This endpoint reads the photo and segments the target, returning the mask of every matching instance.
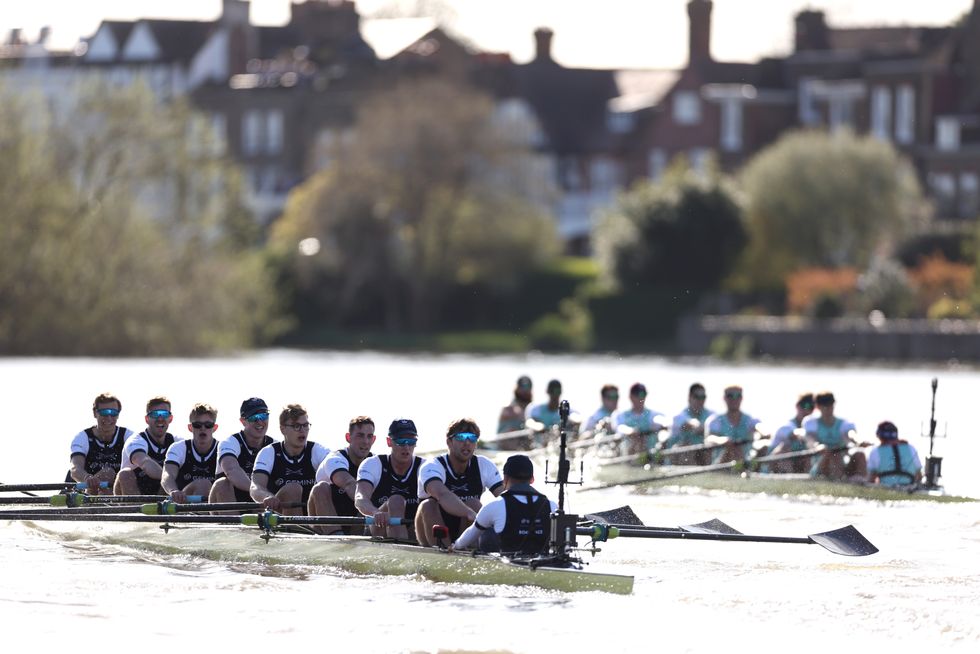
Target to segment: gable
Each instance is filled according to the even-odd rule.
[[[84,57],[88,61],[109,61],[113,60],[117,57],[119,46],[109,24],[104,22],[100,26],[97,32],[90,40],[86,51]]]
[[[123,60],[128,61],[151,61],[159,59],[161,52],[156,40],[148,25],[140,21],[130,35],[123,49],[122,56]]]

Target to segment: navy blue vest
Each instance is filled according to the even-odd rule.
[[[292,482],[299,483],[303,489],[303,502],[307,501],[316,477],[316,470],[312,461],[312,450],[316,444],[311,441],[307,441],[304,451],[295,457],[290,457],[284,450],[284,442],[280,441],[272,444],[275,455],[274,463],[269,476],[269,483],[268,488],[272,493],[276,493],[288,483]]]
[[[177,481],[178,488],[182,489],[192,482],[198,479],[207,479],[213,481],[215,478],[218,444],[215,439],[208,453],[199,460],[195,449],[192,440],[187,440],[186,445],[186,451],[184,463],[178,468]]]
[[[479,500],[482,495],[484,488],[478,462],[476,456],[471,458],[467,468],[462,475],[457,477],[453,471],[447,455],[440,456],[436,459],[444,469],[446,478],[445,483],[446,487],[463,501],[474,499]]]
[[[499,534],[501,552],[519,552],[525,554],[538,554],[547,549],[550,537],[550,524],[551,504],[547,497],[527,484],[514,484],[501,494],[506,506],[506,522],[503,532]],[[518,500],[515,496],[526,496],[529,500],[532,495],[538,496],[533,500],[526,503]]]
[[[371,499],[375,506],[380,506],[386,502],[391,495],[402,495],[406,501],[405,520],[413,520],[419,503],[418,494],[418,474],[422,461],[420,457],[416,456],[408,472],[403,476],[396,476],[391,466],[388,455],[378,455],[382,468],[381,477],[372,495]]]
[[[359,516],[360,512],[355,508],[354,499],[347,494],[344,488],[334,485],[331,480],[330,488],[335,511],[338,516]],[[348,462],[347,470],[350,475],[356,478],[357,472],[359,466],[353,466],[347,449],[339,450],[339,454]]]
[[[245,438],[244,432],[241,431],[231,436],[238,441],[240,451],[237,457],[238,463],[247,476],[251,476],[254,466],[254,462],[259,450],[275,441],[272,437],[265,435],[261,444],[254,450],[250,449]],[[225,477],[224,473],[220,471],[220,466],[216,470],[217,473],[215,478],[218,479]]]
[[[88,441],[88,452],[85,456],[85,463],[84,468],[87,474],[94,474],[107,467],[118,470],[121,461],[124,441],[125,428],[117,426],[113,439],[107,445],[95,435],[95,429],[91,427],[85,430]],[[66,478],[66,482],[73,482],[69,472]]]

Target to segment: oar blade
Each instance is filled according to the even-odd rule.
[[[645,525],[642,521],[633,511],[630,506],[626,505],[615,509],[600,512],[585,514],[585,518],[600,524],[612,524],[638,526]]]
[[[879,552],[878,548],[868,541],[852,524],[839,529],[810,535],[807,537],[813,542],[836,554],[847,556],[866,556]]]
[[[742,533],[718,519],[712,519],[708,521],[691,525],[685,525],[681,527],[682,530],[694,533],[710,533],[736,535]]]

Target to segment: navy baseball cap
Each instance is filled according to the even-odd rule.
[[[412,436],[418,437],[417,429],[414,422],[410,419],[403,418],[394,420],[389,427],[388,436],[392,438],[398,438]]]
[[[893,440],[898,439],[898,429],[896,425],[889,421],[883,421],[877,426],[876,435],[883,440]]]
[[[265,401],[256,397],[252,397],[243,402],[240,409],[240,416],[243,418],[248,418],[259,413],[269,413],[268,407]]]
[[[519,479],[530,479],[533,475],[533,464],[529,457],[519,454],[510,456],[506,461],[503,467],[503,474],[509,477],[513,477]]]

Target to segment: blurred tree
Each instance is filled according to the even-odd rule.
[[[5,354],[136,355],[188,354],[251,346],[281,328],[267,270],[259,252],[242,247],[255,239],[248,214],[241,204],[237,171],[226,162],[199,119],[183,105],[159,106],[144,88],[113,89],[97,85],[82,91],[70,109],[0,90],[0,150],[5,154],[0,160],[0,227],[5,236],[6,254],[0,261],[0,350]]]
[[[728,182],[714,170],[703,176],[690,170],[682,160],[670,167],[660,183],[642,182],[620,196],[616,204],[600,221],[595,238],[597,254],[606,277],[623,290],[642,287],[674,288],[698,293],[718,288],[744,248],[747,238],[738,201]]]
[[[875,254],[886,253],[925,217],[925,206],[914,172],[889,144],[869,137],[858,137],[846,132],[830,135],[820,132],[796,132],[788,135],[754,157],[743,171],[742,179],[746,200],[747,223],[751,240],[739,269],[738,286],[746,290],[781,288],[786,275],[797,268],[854,266],[864,270]]]
[[[355,323],[384,326],[391,332],[407,327],[422,332],[438,325],[448,291],[456,284],[479,282],[515,290],[525,272],[552,258],[559,248],[552,220],[539,208],[547,200],[547,177],[535,174],[536,162],[526,145],[499,129],[491,101],[477,92],[442,81],[418,80],[377,93],[362,105],[350,138],[338,139],[331,159],[340,163],[313,176],[292,194],[283,217],[274,225],[271,242],[294,288],[302,320],[345,327]]]

